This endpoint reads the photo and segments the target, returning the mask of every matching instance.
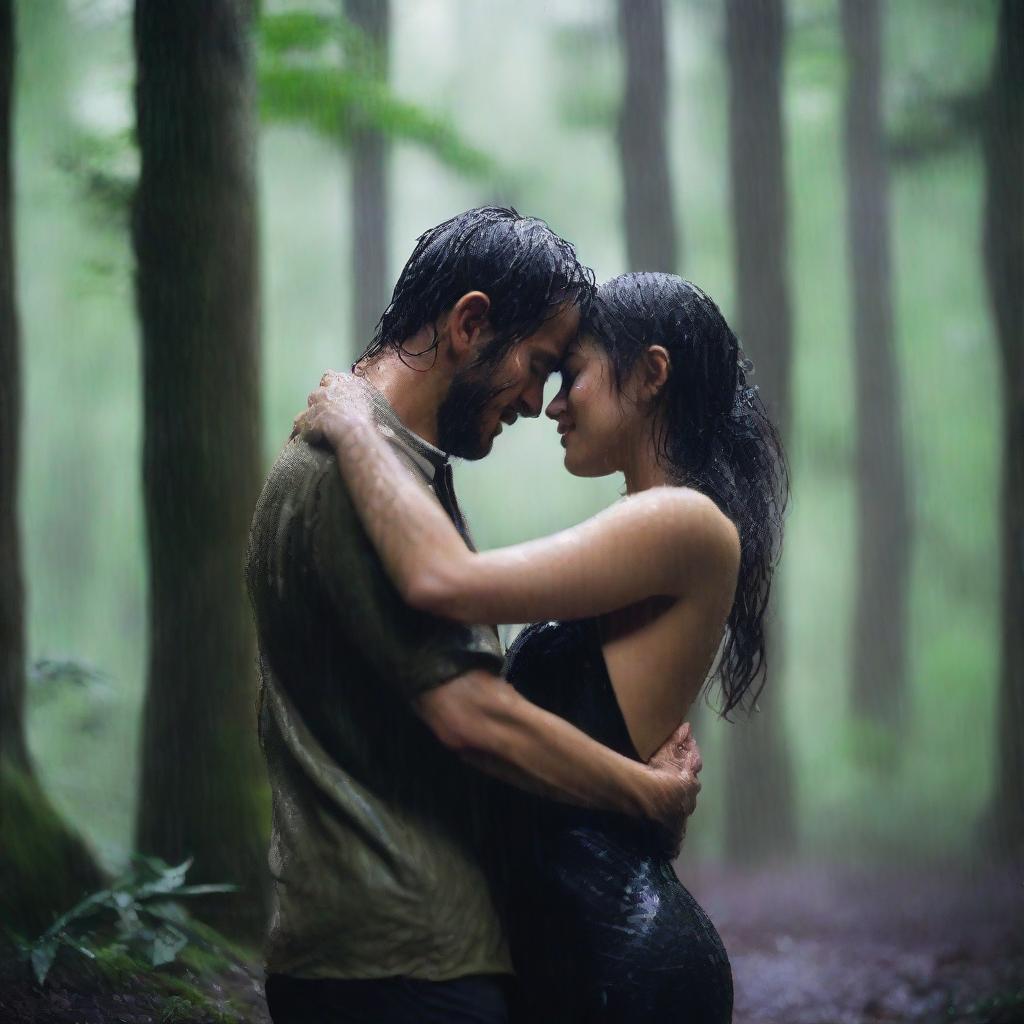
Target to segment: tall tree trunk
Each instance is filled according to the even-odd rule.
[[[30,763],[24,732],[25,659],[24,597],[17,512],[21,401],[21,384],[18,322],[16,309],[12,161],[12,126],[14,63],[15,53],[13,0],[0,0],[0,173],[0,563],[4,568],[0,575],[0,709],[0,755],[24,767]]]
[[[856,606],[851,643],[852,703],[854,713],[881,725],[895,727],[903,720],[907,696],[906,666],[907,610],[911,543],[901,410],[900,372],[894,342],[891,278],[889,192],[882,107],[882,26],[879,0],[842,0],[841,10],[848,76],[844,111],[847,188],[847,228],[852,289],[856,385],[857,547],[858,552]]]
[[[60,820],[35,777],[25,735],[26,655],[23,571],[17,515],[21,403],[22,399],[18,323],[15,292],[14,201],[12,182],[12,120],[15,48],[13,0],[0,0],[0,567],[0,727],[0,893],[0,923],[27,936],[40,931],[86,892],[102,885],[102,876],[84,842]]]
[[[350,195],[352,216],[351,255],[353,282],[352,323],[354,358],[361,353],[371,338],[390,296],[388,260],[389,248],[389,200],[388,169],[390,146],[384,134],[370,127],[358,126],[353,133],[351,145],[351,174]],[[387,80],[389,65],[389,0],[344,0],[345,16],[366,35],[373,47],[371,71],[382,79]]]
[[[243,568],[248,526],[260,485],[259,310],[250,8],[246,0],[136,0],[134,27],[137,68],[136,99],[141,168],[133,215],[137,299],[142,331],[144,406],[143,480],[149,553],[149,665],[142,737],[137,846],[172,862],[195,857],[192,879],[240,884],[244,892],[218,920],[239,931],[255,933],[264,925],[266,890],[265,777],[256,739],[254,632],[244,591]]]
[[[678,266],[677,239],[667,138],[668,78],[667,73],[664,0],[618,0],[618,28],[625,61],[625,88],[618,126],[618,140],[624,195],[623,217],[627,246],[627,263],[630,270],[676,273]]]
[[[781,95],[785,24],[782,0],[726,0],[726,47],[729,77],[730,157],[740,336],[757,365],[756,381],[784,439],[789,440],[791,417],[791,323],[788,278],[787,201]],[[784,738],[781,684],[785,676],[782,626],[775,621],[770,625],[768,654],[769,678],[756,712],[747,720],[739,719],[730,732],[727,780],[729,803],[726,814],[725,854],[736,861],[786,853],[795,842],[795,817],[791,760]],[[779,605],[777,587],[774,608]]]
[[[1001,510],[1002,569],[1001,652],[996,783],[993,811],[994,838],[1000,851],[1016,858],[1024,854],[1024,607],[1024,291],[1024,43],[1024,5],[1018,0],[1002,0],[989,98],[984,145],[986,172],[983,246],[992,312],[1003,363],[1004,394]]]

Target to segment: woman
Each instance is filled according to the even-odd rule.
[[[763,618],[779,547],[788,480],[781,443],[745,373],[751,368],[717,306],[696,286],[667,274],[627,274],[603,284],[578,341],[566,353],[560,390],[546,411],[557,423],[568,471],[584,477],[624,472],[627,497],[596,517],[554,536],[483,554],[469,551],[442,509],[399,472],[367,472],[392,454],[368,420],[318,394],[299,423],[308,439],[327,438],[366,528],[396,586],[411,605],[467,623],[540,621],[523,632],[509,651],[508,678],[525,695],[624,755],[647,760],[685,716],[716,660],[725,714],[738,705],[762,671],[764,656]],[[510,865],[509,933],[523,996],[522,1021],[647,1022],[673,1020],[719,1024],[731,1018],[732,984],[728,958],[714,927],[677,878],[657,838],[636,824],[612,815],[516,796],[503,809],[502,837]]]

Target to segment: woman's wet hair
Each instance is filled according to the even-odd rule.
[[[783,519],[789,493],[789,474],[781,437],[769,418],[758,390],[746,380],[753,367],[717,306],[699,287],[673,275],[654,273],[632,273],[614,278],[600,286],[583,328],[607,350],[619,388],[650,345],[661,345],[670,353],[669,377],[655,400],[653,424],[658,455],[675,482],[707,494],[737,527],[741,543],[741,560],[736,592],[717,672],[723,695],[722,715],[727,716],[751,690],[751,706],[764,686],[766,666],[764,621],[783,534]]]
[[[374,337],[359,359],[371,358],[391,350],[402,356],[421,355],[436,349],[438,340],[436,321],[466,293],[477,290],[489,295],[488,322],[495,335],[480,355],[481,364],[497,363],[510,346],[534,333],[566,303],[576,304],[586,313],[594,291],[594,273],[579,262],[574,247],[539,219],[524,217],[512,208],[483,207],[472,209],[446,221],[421,235],[397,282],[391,300],[378,323]],[[432,342],[420,351],[411,352],[402,345],[425,326],[434,326]]]

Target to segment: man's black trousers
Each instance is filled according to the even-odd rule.
[[[508,1018],[506,991],[511,979],[503,976],[476,975],[440,982],[403,978],[364,980],[320,980],[298,979],[283,975],[270,975],[265,985],[268,1007],[274,1024],[507,1024]]]

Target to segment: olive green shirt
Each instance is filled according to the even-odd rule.
[[[481,863],[486,781],[441,745],[412,709],[414,697],[468,670],[480,667],[500,674],[502,658],[496,635],[490,627],[467,627],[415,611],[401,601],[361,527],[331,453],[292,440],[276,460],[257,505],[250,533],[247,578],[259,636],[261,672],[260,732],[272,789],[273,823],[270,857],[276,899],[267,944],[267,971],[306,978],[377,978],[401,976],[430,980],[511,971],[506,945]],[[381,395],[374,392],[376,421],[412,475],[437,495],[465,537],[444,454],[407,430]]]

